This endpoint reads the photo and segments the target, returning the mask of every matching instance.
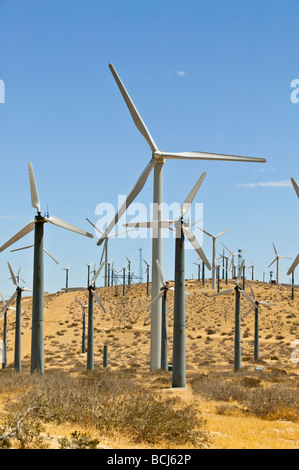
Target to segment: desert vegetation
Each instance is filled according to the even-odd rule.
[[[234,334],[234,303],[231,297],[210,298],[210,280],[206,281],[206,291],[197,280],[186,282],[189,292],[196,294],[186,300],[186,390],[172,389],[171,371],[149,371],[150,321],[144,322],[147,316],[145,308],[149,301],[145,285],[131,285],[124,299],[118,287],[101,288],[101,297],[107,310],[106,315],[99,310],[94,311],[95,370],[86,371],[86,354],[81,352],[82,324],[80,320],[81,310],[75,299],[75,295],[85,302],[85,292],[50,294],[46,296],[45,321],[45,374],[30,373],[30,339],[31,297],[24,298],[22,306],[22,371],[18,373],[13,368],[14,334],[14,316],[8,316],[8,360],[6,369],[0,369],[0,448],[54,448],[58,449],[79,448],[165,448],[209,449],[214,448],[299,448],[299,404],[298,363],[290,361],[292,341],[299,336],[297,314],[299,306],[297,299],[291,300],[289,289],[255,282],[255,289],[260,297],[274,301],[275,307],[263,308],[260,313],[260,358],[257,362],[253,360],[254,320],[253,315],[242,320],[242,369],[237,372],[233,372]],[[172,352],[172,310],[168,315],[168,357],[171,364]],[[108,367],[103,369],[103,345],[107,345],[109,353]],[[169,308],[173,308],[173,298],[169,296]],[[248,305],[242,304],[242,311],[248,311]]]

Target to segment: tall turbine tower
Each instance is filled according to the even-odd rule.
[[[128,207],[138,195],[144,186],[150,173],[154,168],[153,201],[153,220],[162,220],[163,186],[163,167],[166,159],[212,160],[250,162],[267,162],[264,158],[247,157],[218,154],[196,151],[191,151],[179,153],[167,152],[160,151],[143,121],[135,106],[112,64],[108,65],[124,99],[131,115],[136,126],[147,142],[152,152],[152,156],[149,162],[113,219],[108,225],[104,233],[96,244],[101,245],[110,232]],[[159,348],[156,346],[161,344],[161,302],[156,302],[151,309],[151,339],[150,366],[151,370],[161,368],[161,356]],[[160,290],[159,273],[158,275],[156,259],[163,270],[162,253],[162,228],[158,225],[153,232],[152,245],[152,300],[156,297]]]

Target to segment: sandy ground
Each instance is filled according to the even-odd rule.
[[[144,323],[148,315],[146,308],[150,301],[150,295],[146,294],[146,284],[127,285],[125,298],[121,286],[96,289],[106,309],[106,315],[95,302],[94,311],[94,358],[95,368],[103,368],[103,346],[108,345],[109,365],[110,369],[138,366],[140,374],[149,372],[150,336],[150,322]],[[186,280],[186,290],[195,295],[186,297],[186,363],[187,381],[194,374],[208,370],[233,369],[234,345],[234,294],[211,298],[211,280],[206,280],[205,286],[198,280]],[[291,288],[253,281],[252,285],[258,300],[264,300],[275,304],[275,306],[262,306],[260,310],[260,336],[259,340],[260,356],[263,368],[279,368],[299,376],[299,354],[292,360],[291,355],[294,350],[293,341],[299,339],[299,291],[295,292],[295,300],[291,299]],[[49,294],[45,294],[44,335],[45,374],[49,368],[79,368],[86,369],[86,354],[81,353],[82,323],[81,319],[82,307],[76,302],[75,296],[84,304],[88,304],[88,295],[87,291]],[[255,418],[241,418],[237,416],[220,416],[216,414],[215,403],[201,400],[198,405],[207,421],[207,429],[213,437],[213,447],[218,448],[299,448],[299,422],[268,422]],[[242,365],[253,369],[254,312],[243,318],[250,307],[248,300],[241,298]],[[22,371],[30,368],[31,322],[32,297],[23,297],[22,302]],[[8,367],[13,367],[14,335],[14,312],[8,313]],[[172,361],[173,294],[168,292],[168,360]],[[165,395],[178,392],[183,400],[192,401],[197,399],[189,389],[178,391],[171,389],[165,389]],[[127,447],[121,439],[120,442],[107,443],[108,447],[118,448]],[[220,284],[223,290],[236,284],[230,279],[227,286],[223,279]],[[246,292],[251,295],[248,282],[246,282]],[[255,430],[253,434],[248,433],[248,426]],[[1,339],[3,326],[1,323],[0,332]],[[248,424],[248,419],[252,419],[252,425]],[[247,432],[242,433],[242,425]]]

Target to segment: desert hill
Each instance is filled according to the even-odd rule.
[[[186,296],[186,359],[187,391],[171,390],[171,372],[165,372],[165,380],[160,382],[166,396],[177,393],[183,400],[197,402],[200,410],[207,419],[207,427],[213,436],[212,447],[228,448],[236,446],[299,448],[299,421],[295,419],[274,425],[268,422],[264,441],[260,441],[258,429],[265,427],[265,422],[255,417],[256,439],[249,444],[247,438],[236,444],[242,433],[242,425],[251,418],[241,418],[232,413],[215,413],[215,401],[197,396],[192,384],[193,378],[220,373],[232,374],[233,369],[234,347],[234,318],[235,298],[233,294],[211,298],[211,280],[207,279],[204,287],[198,280],[186,280],[186,290],[194,296]],[[140,380],[154,381],[159,377],[159,371],[149,372],[150,336],[150,320],[146,321],[150,310],[145,310],[151,299],[146,293],[146,284],[134,284],[126,287],[126,295],[123,297],[122,286],[103,287],[96,289],[106,309],[106,315],[95,302],[94,311],[94,367],[99,370],[103,369],[103,346],[108,345],[108,370],[137,371]],[[251,305],[245,298],[241,298],[242,369],[251,376],[258,376],[255,366],[263,367],[263,373],[279,372],[290,377],[294,388],[298,387],[298,362],[291,354],[294,350],[294,340],[299,339],[299,291],[295,292],[295,299],[291,299],[291,288],[251,280],[257,299],[271,302],[276,306],[260,306],[259,343],[260,357],[259,364],[254,363],[253,357],[254,337],[254,312],[243,318]],[[88,301],[88,290],[75,292],[61,292],[45,295],[44,349],[45,363],[45,374],[52,369],[80,372],[86,370],[86,355],[81,352],[82,325],[82,309],[75,297],[86,305]],[[32,301],[30,296],[22,298],[22,375],[30,372],[31,316]],[[7,314],[8,333],[7,344],[8,350],[7,361],[9,370],[13,368],[14,338],[14,311]],[[168,361],[172,363],[173,294],[168,292]],[[222,290],[235,286],[235,281],[229,280],[226,286],[224,279],[221,283]],[[131,444],[108,442],[109,446],[120,448]],[[246,292],[250,295],[249,285],[246,280]],[[0,328],[1,338],[3,327],[1,323]],[[273,432],[273,428],[282,430]]]

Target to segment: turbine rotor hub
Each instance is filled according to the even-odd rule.
[[[157,161],[157,162],[161,164],[165,164],[165,161],[163,157],[163,153],[161,151],[157,150],[153,152],[153,156]]]

